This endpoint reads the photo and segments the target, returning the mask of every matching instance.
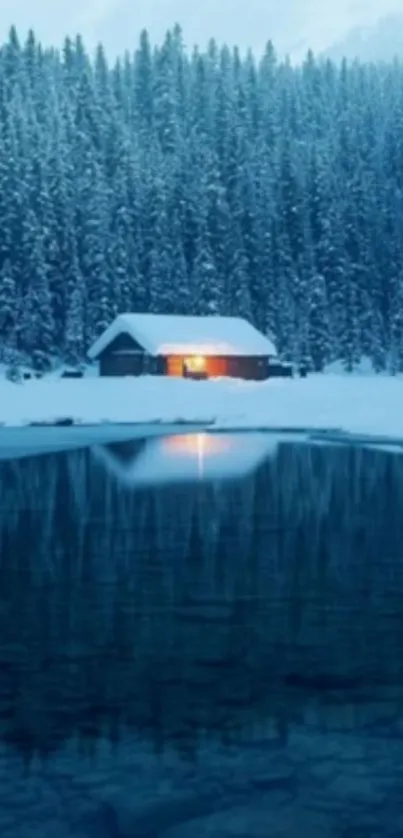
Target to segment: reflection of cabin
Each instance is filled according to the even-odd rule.
[[[93,345],[89,352],[89,358],[99,361],[100,376],[117,376],[150,374],[192,378],[231,377],[246,379],[262,380],[268,377],[270,360],[276,358],[276,351],[272,342],[243,318],[211,316],[205,317],[144,314],[124,314],[118,316]]]
[[[199,433],[164,436],[93,447],[92,453],[120,483],[130,488],[188,482],[236,480],[241,479],[252,473],[266,460],[276,455],[280,437],[266,433],[221,433],[217,434]]]

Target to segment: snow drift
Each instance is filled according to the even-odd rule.
[[[110,423],[197,423],[217,429],[233,429],[338,430],[356,434],[403,438],[403,380],[399,378],[314,375],[307,379],[275,379],[257,383],[226,379],[198,382],[186,380],[150,377],[132,378],[99,378],[67,379],[47,378],[14,384],[4,380],[0,381],[0,421],[5,427],[68,421],[77,424],[96,425]]]

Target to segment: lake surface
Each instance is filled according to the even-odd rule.
[[[403,456],[386,451],[310,444],[305,440],[276,438],[268,434],[187,434],[0,461],[0,837],[5,838],[286,838],[400,838],[403,834]]]

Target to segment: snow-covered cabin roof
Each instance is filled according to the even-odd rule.
[[[154,356],[182,355],[227,356],[273,356],[277,354],[273,343],[246,320],[238,317],[137,314],[128,313],[119,315],[92,346],[87,354],[92,360],[96,359],[115,338],[122,334],[128,334],[150,354]]]

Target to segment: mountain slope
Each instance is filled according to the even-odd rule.
[[[336,43],[325,53],[326,57],[339,61],[343,58],[350,60],[359,59],[363,61],[390,61],[397,57],[403,58],[403,14],[396,14],[383,17],[371,26],[354,27],[345,38]]]
[[[65,35],[80,32],[90,48],[100,41],[104,43],[109,54],[114,57],[137,44],[140,30],[147,27],[153,41],[160,41],[166,31],[177,22],[182,26],[186,43],[190,45],[197,43],[204,46],[211,36],[219,42],[238,45],[243,49],[250,46],[259,53],[270,38],[281,56],[287,53],[298,59],[311,47],[318,52],[345,35],[352,27],[363,22],[370,23],[380,12],[381,0],[338,0],[337,4],[323,4],[322,0],[260,0],[251,0],[234,8],[234,0],[206,0],[201,4],[192,4],[187,0],[56,0],[37,0],[32,4],[24,0],[0,0],[0,40],[6,38],[10,25],[15,24],[24,38],[28,28],[33,27],[38,37],[46,43],[60,44]],[[384,0],[385,12],[390,12],[400,0]]]
[[[152,38],[160,41],[168,28],[177,22],[182,26],[185,40],[190,46],[197,42],[204,46],[212,36],[220,43],[236,44],[244,49],[250,47],[260,53],[269,39],[273,40],[280,51],[291,49],[292,44],[305,34],[316,0],[307,0],[303,10],[300,0],[286,0],[281,13],[278,8],[278,0],[249,0],[246,6],[241,5],[234,15],[234,0],[204,0],[203,4],[195,5],[186,0],[162,0],[152,3],[138,2],[134,5],[133,0],[117,0],[113,10],[104,15],[94,29],[97,39],[110,46],[112,52],[118,43],[130,48],[130,32],[136,42],[140,28],[147,27]]]
[[[141,29],[148,28],[152,41],[160,42],[168,29],[178,22],[183,29],[185,43],[192,47],[196,42],[203,47],[212,36],[220,43],[236,44],[243,50],[251,46],[257,54],[262,52],[267,41],[272,40],[279,55],[288,54],[297,61],[305,56],[309,47],[319,54],[326,50],[326,56],[339,60],[345,54],[350,60],[358,56],[363,60],[388,60],[397,54],[403,54],[403,27],[402,0],[385,0],[382,7],[381,0],[341,0],[331,8],[318,0],[284,0],[252,0],[240,5],[234,15],[234,0],[207,0],[196,6],[184,0],[80,0],[36,0],[35,4],[22,0],[0,0],[0,41],[6,38],[11,24],[16,25],[22,39],[26,36],[28,28],[33,27],[38,38],[46,44],[60,45],[66,34],[73,35],[80,32],[89,48],[93,49],[98,42],[102,42],[111,58],[136,47]],[[379,20],[380,11],[385,15]]]

